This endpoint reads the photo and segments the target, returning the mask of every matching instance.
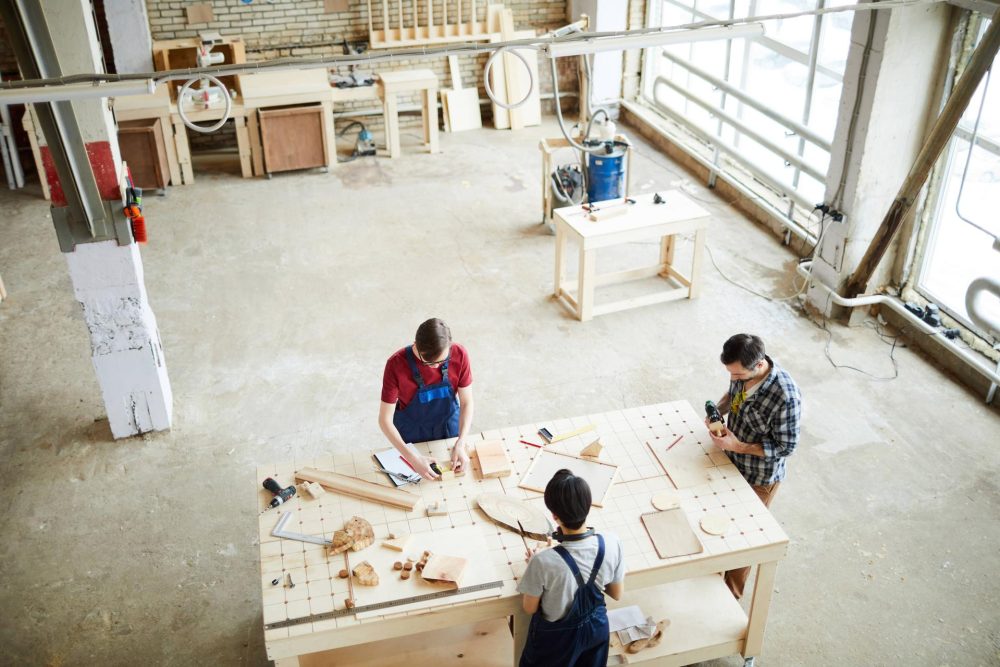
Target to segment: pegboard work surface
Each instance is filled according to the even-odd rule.
[[[490,520],[475,503],[479,493],[501,493],[546,511],[541,494],[517,486],[541,450],[519,441],[542,442],[537,433],[541,426],[558,435],[592,424],[596,429],[544,447],[575,456],[597,436],[604,447],[599,460],[619,466],[617,476],[602,507],[592,507],[587,524],[619,536],[623,544],[627,570],[626,589],[637,589],[747,565],[775,562],[784,556],[788,537],[726,456],[712,444],[701,416],[684,400],[482,432],[469,441],[502,440],[513,470],[509,477],[483,479],[474,454],[466,475],[442,482],[425,481],[400,488],[420,499],[411,512],[328,490],[316,500],[300,492],[288,502],[258,516],[265,643],[271,660],[490,618],[514,615],[517,636],[520,601],[515,585],[526,567],[521,535]],[[470,531],[482,538],[481,555],[502,585],[479,595],[439,599],[419,605],[314,619],[318,615],[345,610],[349,584],[338,576],[345,563],[343,554],[329,555],[327,547],[271,536],[272,530],[283,512],[295,513],[284,530],[329,538],[354,515],[372,523],[376,543],[350,555],[352,566],[366,559],[375,565],[380,581],[389,583],[399,576],[388,566],[392,560],[417,555],[390,551],[381,545],[390,534],[415,536],[414,544],[434,543],[430,535]],[[392,488],[385,475],[374,470],[373,452],[360,451],[263,465],[257,469],[257,512],[263,511],[273,496],[259,485],[272,476],[284,487],[293,483],[296,470],[308,467],[345,474]],[[653,496],[671,490],[705,550],[691,555],[660,559],[639,517],[654,511]],[[709,535],[699,525],[706,516],[725,517],[732,525],[723,535]],[[418,444],[419,451],[447,462],[451,440]],[[684,469],[685,486],[678,488],[661,462]],[[447,515],[427,516],[428,504],[444,503]],[[365,597],[355,582],[355,598]],[[675,442],[667,457],[658,455]],[[290,573],[295,588],[284,585]]]

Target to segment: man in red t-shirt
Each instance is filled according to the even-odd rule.
[[[468,353],[463,346],[452,342],[450,330],[441,319],[433,318],[421,324],[417,331],[414,344],[398,351],[389,358],[385,367],[379,415],[379,426],[386,437],[423,478],[432,479],[440,477],[430,467],[433,459],[422,456],[410,444],[457,437],[451,455],[453,471],[460,472],[467,468],[469,459],[465,444],[473,419],[472,372]]]

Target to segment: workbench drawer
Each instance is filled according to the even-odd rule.
[[[259,121],[265,171],[270,173],[319,167],[325,167],[328,163],[326,152],[327,137],[323,115],[325,112],[322,104],[314,104],[288,107],[278,107],[259,110]]]

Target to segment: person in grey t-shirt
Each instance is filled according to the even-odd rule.
[[[609,636],[604,594],[620,600],[624,590],[624,562],[621,541],[612,534],[597,533],[584,526],[591,504],[591,491],[585,480],[564,469],[557,471],[546,487],[544,496],[546,507],[551,511],[559,529],[554,537],[561,545],[527,554],[530,558],[526,572],[518,584],[518,591],[523,594],[523,609],[532,616],[526,645],[520,663],[521,667],[559,665],[584,667],[597,666],[604,667],[607,663]]]

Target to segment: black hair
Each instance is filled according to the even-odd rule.
[[[443,321],[437,318],[431,318],[422,323],[418,328],[415,337],[416,348],[423,361],[435,361],[452,342],[450,329]]]
[[[590,487],[582,477],[575,476],[569,469],[559,469],[545,487],[544,500],[546,506],[560,521],[567,529],[576,530],[582,527],[588,516],[592,498]]]
[[[756,335],[741,333],[730,337],[724,344],[720,357],[723,364],[728,365],[738,361],[746,369],[750,369],[765,358],[765,350],[763,341]]]

